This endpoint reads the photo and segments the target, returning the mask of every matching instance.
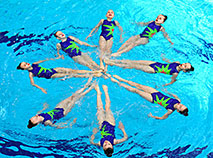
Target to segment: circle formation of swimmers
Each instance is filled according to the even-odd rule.
[[[173,43],[162,25],[167,20],[167,16],[160,14],[155,21],[143,22],[134,23],[140,26],[147,26],[142,33],[131,37],[121,46],[117,52],[112,53],[111,49],[113,44],[113,32],[115,27],[118,27],[120,32],[120,39],[122,42],[122,34],[123,30],[118,21],[112,20],[114,16],[113,10],[108,10],[105,20],[103,19],[94,27],[86,38],[86,40],[98,31],[99,27],[102,26],[102,31],[99,38],[100,58],[100,66],[87,54],[82,52],[80,48],[75,44],[84,45],[90,47],[99,47],[95,45],[91,45],[72,36],[66,36],[62,31],[58,31],[53,35],[61,42],[56,45],[58,57],[39,61],[30,64],[26,62],[21,62],[17,67],[17,69],[29,71],[29,77],[32,85],[40,89],[44,94],[48,93],[45,89],[34,83],[33,77],[36,77],[49,79],[67,77],[65,78],[78,77],[90,78],[84,87],[76,91],[74,94],[62,101],[51,111],[42,113],[49,106],[44,103],[44,108],[29,120],[27,128],[31,128],[39,124],[47,125],[58,128],[66,128],[72,126],[76,121],[76,117],[68,126],[63,123],[55,124],[55,121],[67,115],[75,105],[76,101],[77,101],[88,93],[93,89],[95,89],[97,93],[97,116],[101,138],[98,143],[94,143],[95,135],[98,131],[97,127],[93,129],[93,134],[90,138],[91,145],[92,144],[103,147],[104,153],[109,157],[111,157],[113,152],[113,145],[126,141],[128,137],[126,133],[122,122],[119,122],[118,128],[123,132],[123,139],[115,139],[115,120],[112,112],[110,109],[111,104],[107,85],[102,85],[106,100],[105,109],[104,109],[101,97],[101,92],[98,84],[92,81],[93,77],[104,77],[105,79],[110,78],[112,82],[116,83],[131,92],[139,94],[143,98],[152,103],[158,104],[165,108],[167,111],[162,117],[153,116],[150,112],[148,116],[157,119],[165,119],[176,110],[179,113],[185,116],[188,116],[188,108],[182,104],[180,99],[175,95],[168,92],[168,96],[151,87],[143,85],[124,79],[116,75],[111,76],[111,75],[107,73],[107,69],[108,65],[112,66],[116,66],[128,69],[135,69],[143,71],[147,73],[163,73],[168,75],[172,75],[171,81],[163,86],[172,85],[175,81],[180,71],[187,72],[194,71],[194,69],[190,63],[171,62],[167,59],[162,59],[168,63],[161,63],[153,61],[137,60],[120,60],[110,59],[112,55],[114,57],[119,56],[123,53],[127,52],[134,48],[135,46],[146,45],[155,34],[162,31],[164,37],[173,45]],[[76,70],[69,68],[60,67],[54,68],[45,68],[39,65],[41,63],[50,60],[60,59],[65,57],[59,53],[61,49],[77,63],[86,66],[93,71],[81,70]]]

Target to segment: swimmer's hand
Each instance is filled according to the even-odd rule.
[[[73,122],[69,124],[71,125],[68,126],[72,127],[72,124],[73,126],[76,122],[77,118],[74,118]]]
[[[44,110],[48,108],[49,106],[46,102],[45,104],[44,102],[43,107]]]
[[[121,35],[120,40],[120,41],[118,42],[123,43],[124,40],[123,39]]]
[[[95,135],[98,131],[98,129],[96,128],[93,129],[93,134]]]
[[[43,88],[41,88],[41,91],[46,94],[47,94],[47,91]]]
[[[122,122],[120,120],[118,128],[122,130],[124,129],[124,126]]]
[[[85,39],[87,41],[88,38],[92,36],[92,35],[89,34]]]
[[[64,59],[64,55],[60,55],[55,59],[61,59],[59,58]]]
[[[148,118],[149,117],[155,118],[155,116],[153,116],[151,112],[148,114]]]

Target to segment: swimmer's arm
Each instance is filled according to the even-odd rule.
[[[168,34],[165,30],[165,28],[161,27],[160,31],[164,32],[163,33],[163,36],[173,45],[174,44],[171,40]]]
[[[30,81],[32,86],[34,86],[40,89],[43,93],[47,94],[46,90],[43,88],[35,84],[33,79],[33,75],[30,71],[29,75]]]
[[[153,116],[151,112],[148,116],[153,118],[163,120],[167,118],[168,118],[168,116],[174,111],[171,110],[167,110],[169,111],[162,116],[163,117]]]
[[[91,47],[97,47],[99,46],[93,45],[91,45],[85,42],[81,41],[78,39],[72,36],[68,36],[75,41],[77,43],[81,45],[83,45]]]
[[[120,41],[122,41],[122,37],[123,29],[120,25],[118,21],[115,21],[116,26],[119,28],[120,34]]]
[[[169,91],[165,90],[163,91],[165,92],[176,99],[180,102],[181,102],[180,98],[176,95],[168,92]]]
[[[49,107],[50,106],[46,103],[43,104],[43,109],[37,112],[37,114],[41,113]]]
[[[103,19],[101,20],[100,20],[98,24],[93,28],[88,36],[87,36],[85,40],[86,40],[90,37],[91,37],[93,32],[95,31],[95,34],[97,32],[99,28],[103,23],[104,19]]]
[[[93,133],[90,138],[90,143],[94,145],[101,146],[100,144],[100,140],[98,143],[94,143],[95,135],[97,134],[98,130],[99,129],[95,128],[93,129]]]
[[[57,52],[58,57],[56,59],[62,58],[63,60],[64,58],[64,56],[63,55],[59,55],[61,54],[59,53],[61,48],[61,44],[59,43],[56,44]]]
[[[150,21],[148,22],[136,22],[137,25],[142,26],[146,26],[150,24],[150,23],[154,21]]]
[[[171,78],[171,82],[164,85],[162,86],[167,86],[172,84],[178,80],[176,79],[178,75],[178,73],[174,73]]]
[[[63,126],[63,127],[52,123],[52,122],[48,120],[49,121],[45,121],[44,125],[45,123],[45,126],[49,126],[54,127],[58,129],[68,128],[66,127],[68,126]]]
[[[118,127],[123,133],[123,138],[121,139],[116,140],[115,138],[114,143],[114,144],[118,144],[123,142],[127,140],[128,138],[128,136],[125,131],[124,126],[122,122],[119,122],[119,126]]]

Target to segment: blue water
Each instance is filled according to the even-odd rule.
[[[105,157],[103,150],[89,144],[89,137],[92,133],[92,128],[97,127],[96,112],[96,93],[94,89],[78,102],[75,107],[61,122],[77,117],[77,122],[72,128],[64,129],[54,129],[49,127],[39,126],[30,130],[26,127],[29,119],[40,110],[45,102],[50,105],[49,110],[53,109],[57,103],[68,97],[86,83],[87,79],[72,78],[64,81],[56,80],[35,79],[35,83],[47,89],[48,95],[31,86],[27,71],[17,71],[16,67],[20,62],[25,61],[30,63],[47,58],[52,58],[56,52],[56,40],[52,34],[57,30],[61,30],[67,34],[84,40],[91,30],[105,15],[108,9],[113,9],[115,13],[115,19],[120,23],[124,30],[124,42],[130,37],[139,34],[144,29],[131,24],[132,21],[147,21],[154,20],[160,13],[168,15],[168,19],[163,25],[175,44],[171,46],[169,42],[163,38],[162,33],[156,34],[147,46],[140,46],[123,55],[119,59],[145,60],[162,61],[160,55],[163,54],[172,61],[189,62],[195,67],[195,71],[189,74],[181,73],[178,77],[178,81],[166,89],[170,92],[175,93],[189,109],[189,116],[186,118],[175,112],[168,119],[161,121],[148,118],[147,114],[151,111],[154,115],[161,116],[165,113],[164,109],[146,101],[139,96],[130,92],[108,80],[101,78],[96,79],[99,85],[108,84],[113,113],[117,123],[122,120],[129,138],[126,142],[115,146],[113,157],[126,157],[130,158],[139,157],[149,158],[166,157],[172,158],[187,157],[213,157],[212,121],[213,89],[213,40],[212,13],[213,3],[209,0],[202,1],[196,0],[192,1],[176,0],[167,1],[161,0],[156,1],[132,0],[115,1],[86,0],[82,1],[66,0],[45,1],[39,0],[32,1],[18,0],[9,0],[0,2],[0,48],[1,52],[0,65],[0,89],[1,93],[0,102],[0,157],[98,157]],[[161,85],[171,80],[169,76],[158,74],[149,74],[136,70],[123,69],[116,67],[109,67],[109,73],[118,75],[127,79],[162,90]],[[42,66],[47,67],[68,67],[76,69],[88,69],[75,63],[66,55],[65,60],[61,60],[45,62]],[[99,62],[97,49],[82,47],[84,52],[88,52],[95,61]],[[113,53],[121,46],[119,42],[118,29],[116,29],[114,38]],[[87,41],[91,44],[98,44],[100,30],[97,34]],[[122,137],[121,131],[116,127],[117,139]],[[97,134],[95,141],[99,140],[100,134]]]

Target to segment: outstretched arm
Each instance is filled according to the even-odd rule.
[[[93,133],[90,138],[90,143],[94,145],[100,146],[100,142],[96,143],[94,143],[95,136],[98,131],[97,127],[96,129],[95,127],[93,130]]]
[[[168,34],[165,30],[165,28],[161,27],[160,31],[164,32],[163,33],[163,36],[173,45],[174,44],[171,40]]]
[[[43,104],[43,109],[37,112],[37,114],[41,113],[42,112],[48,108],[50,106],[46,103]]]
[[[33,63],[34,64],[38,64],[42,63],[46,61],[58,59],[59,58],[46,58],[48,59],[38,61]]]
[[[168,110],[168,112],[161,117],[155,116],[154,117],[150,111],[150,114],[148,116],[153,118],[163,120],[167,118],[168,118],[168,117],[173,111],[172,110]]]
[[[123,132],[123,138],[121,139],[115,140],[114,144],[118,144],[123,142],[127,140],[128,138],[128,136],[125,131],[123,123],[120,121],[119,124],[118,128]]]
[[[96,45],[91,45],[85,42],[81,41],[78,39],[72,36],[68,36],[72,39],[77,43],[81,45],[83,45],[91,47],[99,47]]]
[[[180,102],[181,102],[181,99],[176,95],[169,92],[165,89],[164,92],[168,94],[176,99]]]
[[[154,21],[150,21],[148,22],[136,22],[137,25],[142,26],[146,26],[150,24],[150,23]]]
[[[86,38],[85,40],[86,40],[90,37],[91,37],[93,32],[95,31],[95,34],[97,32],[99,28],[103,23],[104,20],[102,20],[104,19],[100,20],[98,24],[94,27],[90,33]]]
[[[35,84],[33,79],[33,75],[30,71],[29,75],[30,81],[32,86],[34,86],[40,89],[43,93],[47,94],[46,90],[43,88]]]
[[[162,86],[167,86],[172,84],[177,81],[176,79],[178,75],[178,73],[174,73],[171,78],[171,82],[164,85]]]
[[[123,29],[120,25],[118,21],[115,21],[116,26],[119,28],[120,34],[120,42],[124,41],[123,40],[122,37]]]

